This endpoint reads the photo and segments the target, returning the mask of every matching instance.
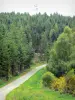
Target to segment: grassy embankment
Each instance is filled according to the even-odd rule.
[[[39,63],[34,63],[30,66],[31,67],[27,69],[23,72],[16,76],[11,77],[8,81],[1,79],[0,80],[0,88],[6,85],[15,80],[24,75],[29,71],[34,68],[41,65],[45,64],[45,62],[37,62]]]
[[[14,90],[7,95],[6,100],[75,100],[75,97],[70,96],[72,95],[66,94],[61,94],[57,91],[54,91],[47,88],[43,87],[42,82],[42,76],[44,72],[45,74],[46,69],[44,68],[39,71],[28,80],[19,87]]]

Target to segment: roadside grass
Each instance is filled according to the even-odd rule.
[[[35,63],[31,64],[30,68],[25,69],[25,71],[16,76],[11,77],[8,81],[4,80],[5,79],[0,79],[0,88],[4,86],[17,79],[24,75],[28,72],[36,67],[37,67],[46,63],[47,62],[37,62],[39,63]]]
[[[72,97],[72,95],[66,94],[61,94],[57,91],[54,91],[47,88],[43,87],[42,82],[42,75],[46,72],[46,68],[43,68],[30,78],[28,79],[30,80],[28,80],[17,88],[12,91],[7,95],[6,100],[75,100],[75,97]]]

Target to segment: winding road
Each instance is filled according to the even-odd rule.
[[[0,100],[5,100],[7,94],[14,89],[19,86],[27,80],[38,71],[47,65],[45,64],[43,65],[42,65],[38,67],[37,67],[34,69],[30,71],[26,74],[17,79],[9,84],[1,88],[0,89]]]

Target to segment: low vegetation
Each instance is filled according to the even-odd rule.
[[[46,69],[45,68],[39,71],[28,80],[23,84],[19,87],[14,90],[7,95],[6,100],[75,100],[74,96],[73,98],[72,95],[66,94],[59,94],[61,93],[57,91],[57,92],[53,90],[47,88],[43,86],[42,81],[43,74],[46,73]]]
[[[43,75],[43,79],[41,80],[43,80],[43,84],[44,86],[49,88],[50,89],[54,89],[52,90],[59,91],[61,93],[68,93],[73,95],[71,96],[75,96],[75,79],[74,70],[73,69],[65,75],[58,78],[59,77],[55,78],[57,77],[51,79],[51,72],[47,72]],[[54,77],[54,76],[52,73],[53,77]]]
[[[54,81],[56,77],[54,76],[55,75],[50,72],[46,72],[43,76],[42,78],[43,82],[42,82],[44,86],[50,86],[53,81]]]
[[[42,61],[40,62],[32,63],[30,67],[30,68],[27,69],[18,75],[16,76],[11,77],[8,81],[4,79],[0,79],[0,88],[6,85],[15,80],[24,75],[29,71],[34,68],[44,64],[47,62]]]

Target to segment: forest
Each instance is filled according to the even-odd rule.
[[[50,16],[45,13],[43,14],[39,13],[34,15],[30,15],[29,13],[18,13],[12,12],[10,13],[0,13],[0,78],[3,79],[9,80],[12,76],[15,76],[19,74],[25,70],[30,67],[31,64],[35,54],[36,53],[40,55],[39,59],[41,60],[39,61],[45,61],[48,63],[47,67],[48,73],[47,71],[43,77],[43,84],[50,87],[50,83],[49,85],[50,80],[54,77],[53,75],[54,73],[55,77],[57,77],[60,79],[55,79],[53,85],[52,83],[52,88],[54,88],[56,90],[65,91],[75,95],[75,16],[72,17],[68,16],[64,16],[57,13],[51,14],[50,15]],[[64,79],[65,81],[64,74],[67,82],[63,84],[65,84],[69,83],[68,85],[70,86],[66,87],[66,90],[63,90],[62,87],[63,83],[62,83],[61,84],[60,89],[58,88],[59,86],[58,84],[60,83],[59,81],[63,80],[64,83]],[[74,75],[69,75],[72,73]],[[51,74],[52,72],[53,74]],[[54,84],[55,82],[56,84]],[[72,87],[73,85],[73,89]],[[49,76],[51,77],[48,77]]]

